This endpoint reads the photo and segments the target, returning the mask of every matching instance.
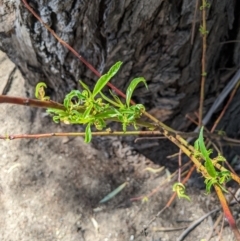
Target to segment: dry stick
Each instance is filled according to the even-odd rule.
[[[185,118],[186,117],[188,119],[197,126],[198,126],[197,120],[196,122],[191,116],[188,115],[190,114],[186,114]]]
[[[183,150],[179,149],[178,162],[179,169],[178,174],[178,181],[180,184],[181,180],[181,173],[182,159],[182,151]]]
[[[220,238],[222,235],[223,230],[224,226],[224,218],[222,214],[222,224],[220,229],[219,236],[217,241],[220,241]]]
[[[10,73],[7,81],[7,82],[4,87],[3,92],[2,90],[2,95],[6,95],[10,89],[13,79],[15,73],[17,69],[16,65]]]
[[[185,230],[184,231],[177,240],[177,241],[181,241],[184,240],[184,239],[191,230],[192,230],[198,225],[205,219],[213,213],[218,211],[222,208],[219,208],[221,207],[217,208],[204,215],[195,221]]]
[[[215,212],[219,211],[223,208],[221,207],[219,207],[213,210],[201,217],[197,220],[195,221],[191,224],[190,225],[181,235],[178,240],[179,241],[185,240],[184,239],[188,233],[204,220],[206,218],[211,214]],[[237,203],[236,201],[233,201],[229,204],[232,205],[233,205]]]
[[[210,240],[213,235],[215,229],[216,231],[218,224],[219,226],[220,221],[223,220],[224,220],[223,214],[221,213],[218,217],[216,221],[213,226],[213,227],[208,235],[206,239],[206,241],[210,241]],[[219,239],[221,234],[220,232]]]
[[[213,133],[217,126],[220,121],[225,113],[228,107],[232,101],[233,98],[240,84],[239,80],[238,82],[235,86],[229,98],[228,102],[227,102],[219,116],[215,122],[211,130],[211,133]],[[226,163],[228,167],[231,171],[232,172],[236,174],[236,173],[227,160],[226,159]]]
[[[233,90],[230,96],[228,101],[224,107],[221,113],[215,122],[211,130],[212,133],[214,129],[215,130],[218,124],[222,118],[223,116],[226,111],[226,110],[231,102],[232,102],[232,100],[240,84],[240,82],[238,81]]]

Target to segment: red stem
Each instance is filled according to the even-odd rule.
[[[237,241],[240,241],[240,234],[238,228],[237,228],[235,220],[229,208],[228,204],[224,195],[221,189],[218,185],[214,185],[214,187],[219,199],[224,212],[224,214],[234,234]]]
[[[65,108],[63,105],[53,101],[44,101],[33,99],[19,97],[15,97],[3,95],[0,95],[0,103],[5,103],[21,105],[28,106],[43,108],[53,108],[58,109],[65,110]]]
[[[101,74],[85,59],[80,55],[68,44],[59,37],[47,24],[43,22],[43,21],[29,5],[26,0],[22,0],[22,1],[26,7],[37,19],[40,23],[42,23],[47,30],[63,45],[71,52],[83,63],[98,77],[101,77]],[[108,86],[117,93],[117,94],[125,99],[126,99],[126,95],[112,84],[111,83],[107,83]],[[131,102],[132,104],[136,104],[132,101]]]

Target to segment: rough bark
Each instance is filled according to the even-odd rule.
[[[114,0],[90,1],[70,0],[66,1],[54,0],[30,0],[30,4],[41,17],[63,40],[67,42],[102,73],[118,60],[124,61],[124,65],[118,75],[111,82],[124,92],[129,82],[135,77],[144,76],[148,82],[149,90],[139,87],[134,96],[136,101],[145,104],[148,110],[161,120],[166,120],[174,129],[185,129],[188,125],[184,115],[197,110],[199,101],[199,91],[201,71],[201,37],[199,32],[200,18],[199,13],[196,18],[196,28],[193,45],[191,45],[191,31],[194,15],[195,1],[189,0]],[[52,97],[60,99],[71,89],[78,87],[78,79],[84,80],[87,84],[93,84],[96,79],[90,71],[63,46],[29,13],[20,0],[11,1],[1,0],[0,5],[0,47],[17,65],[27,80],[27,90],[32,91],[31,87],[35,86],[38,81],[45,81],[52,90]],[[240,5],[238,1],[232,0],[211,0],[207,18],[207,27],[209,32],[207,42],[207,72],[205,113],[231,76],[225,80],[223,75],[228,74],[228,68],[237,68],[239,64],[239,43],[222,44],[223,41],[238,40],[240,36],[239,25],[240,17],[239,13]],[[232,121],[239,121],[239,116]]]

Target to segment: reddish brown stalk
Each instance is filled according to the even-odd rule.
[[[221,113],[218,117],[216,121],[214,123],[213,127],[211,129],[210,133],[213,133],[215,130],[218,124],[222,118],[226,111],[234,96],[240,84],[240,82],[238,82],[235,86],[235,87],[232,92],[228,101],[224,107]],[[236,177],[237,175],[236,173],[227,160],[226,159],[226,164],[231,172],[235,174]]]
[[[98,77],[102,76],[101,75],[89,62],[80,55],[68,44],[59,37],[47,24],[43,22],[43,21],[37,14],[29,5],[26,0],[22,0],[22,1],[26,7],[37,19],[40,23],[42,23],[47,30],[63,45],[71,52],[83,63]],[[112,84],[108,82],[107,85],[119,95],[125,99],[126,97],[126,95]],[[132,104],[136,104],[132,101],[131,102]]]
[[[224,107],[221,113],[215,122],[211,130],[211,133],[213,133],[217,126],[220,121],[225,113],[235,94],[240,84],[240,82],[238,82],[235,86],[235,87],[232,92],[228,101]]]
[[[65,107],[62,105],[56,102],[52,101],[44,101],[33,99],[19,97],[15,97],[3,95],[0,95],[0,103],[5,103],[21,105],[34,107],[45,108],[53,108],[58,109],[65,110]]]
[[[197,126],[198,126],[197,120],[196,122],[189,114],[186,114],[185,118],[186,117],[188,119]]]
[[[236,225],[235,219],[234,219],[230,210],[228,204],[224,195],[221,189],[218,185],[214,185],[215,190],[221,203],[221,205],[223,209],[226,219],[227,219],[230,226],[234,234],[237,241],[240,241],[240,234],[238,229]]]

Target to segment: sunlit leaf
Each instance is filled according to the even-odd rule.
[[[115,63],[106,74],[102,75],[97,82],[94,88],[93,93],[93,97],[95,97],[103,88],[109,81],[118,71],[120,68],[122,64],[122,62],[118,61],[120,62]]]
[[[148,88],[146,82],[146,80],[142,77],[137,78],[133,79],[127,89],[126,94],[126,103],[128,107],[130,104],[131,99],[133,92],[138,84],[141,82],[143,82],[145,84],[146,88]]]
[[[204,159],[205,159],[205,161],[204,165],[208,173],[211,177],[216,178],[217,176],[217,172],[209,156],[210,155],[212,151],[211,150],[207,150],[204,142],[203,133],[203,127],[201,127],[198,140],[199,147]]]

